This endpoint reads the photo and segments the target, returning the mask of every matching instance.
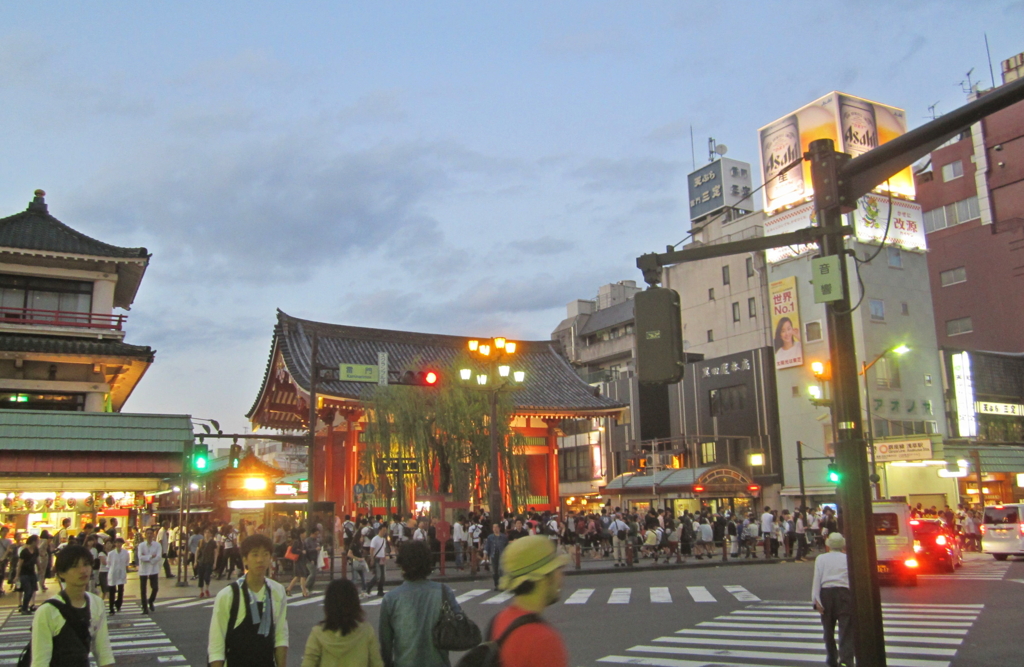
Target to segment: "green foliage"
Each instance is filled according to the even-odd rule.
[[[478,482],[483,503],[487,504],[490,469],[489,394],[461,383],[457,370],[473,363],[463,356],[442,374],[444,380],[438,388],[411,387],[396,385],[377,387],[366,402],[368,422],[360,463],[363,478],[378,480],[374,466],[379,457],[415,457],[419,463],[421,475],[406,477],[406,483],[433,493],[451,494],[456,501],[471,500]],[[509,393],[501,392],[497,405],[499,455],[506,463],[506,482],[514,508],[520,506],[528,491],[522,437],[512,431],[510,421],[515,411]],[[439,484],[435,489],[434,466],[439,470]],[[397,484],[392,474],[390,483]]]

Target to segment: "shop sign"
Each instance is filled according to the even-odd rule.
[[[287,496],[296,495],[297,491],[296,486],[292,484],[275,484],[275,495],[282,496]]]
[[[975,405],[969,353],[965,351],[951,356],[951,365],[953,373],[955,399],[957,414],[959,437],[976,437],[977,433]]]
[[[978,414],[1013,416],[1024,416],[1024,405],[1018,404],[998,403],[979,401],[975,403],[975,409]]]
[[[880,462],[932,460],[932,444],[930,439],[888,442],[875,442],[874,446],[875,452],[875,461]]]

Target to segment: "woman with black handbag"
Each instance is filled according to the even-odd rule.
[[[433,564],[433,556],[428,545],[421,541],[409,541],[400,546],[396,562],[402,571],[405,582],[384,596],[381,608],[378,633],[385,667],[450,667],[449,650],[468,650],[481,642],[481,632],[474,622],[463,614],[452,590],[446,585],[428,580]]]

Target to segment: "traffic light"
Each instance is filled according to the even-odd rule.
[[[828,481],[832,483],[839,484],[842,477],[837,465],[834,463],[829,463],[827,469],[827,475]]]
[[[194,471],[199,473],[206,472],[209,466],[209,450],[208,445],[201,443],[194,445],[192,457],[192,466]]]
[[[651,287],[634,295],[634,317],[636,330],[637,370],[639,382],[645,384],[671,384],[680,381],[684,375],[686,358],[682,343],[680,299],[676,290],[658,287]]]
[[[392,383],[393,384],[412,386],[421,386],[432,387],[437,386],[440,380],[440,374],[436,371],[432,370],[418,371],[412,371],[410,370],[403,373],[398,380]]]
[[[230,468],[237,469],[239,466],[241,454],[241,445],[235,443],[230,446],[229,463]]]

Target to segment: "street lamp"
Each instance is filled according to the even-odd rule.
[[[874,443],[873,423],[869,381],[868,380],[867,371],[883,358],[890,353],[902,355],[910,351],[908,346],[902,343],[885,350],[869,363],[863,362],[861,373],[864,377],[866,408],[868,427],[868,438],[870,449],[870,459],[872,471],[871,478],[875,499],[881,499],[879,483],[880,479],[877,473],[876,457]]]
[[[503,391],[511,391],[519,388],[525,380],[525,371],[512,369],[508,359],[516,352],[517,344],[502,337],[497,337],[489,342],[474,340],[468,341],[468,348],[471,353],[476,353],[478,359],[486,364],[487,372],[475,372],[476,386],[469,383],[474,376],[474,371],[470,368],[460,369],[459,376],[468,388],[488,392],[490,416],[490,498],[489,502],[491,521],[498,521],[503,514],[502,499],[499,483],[499,464],[497,422],[497,407],[498,395]]]

